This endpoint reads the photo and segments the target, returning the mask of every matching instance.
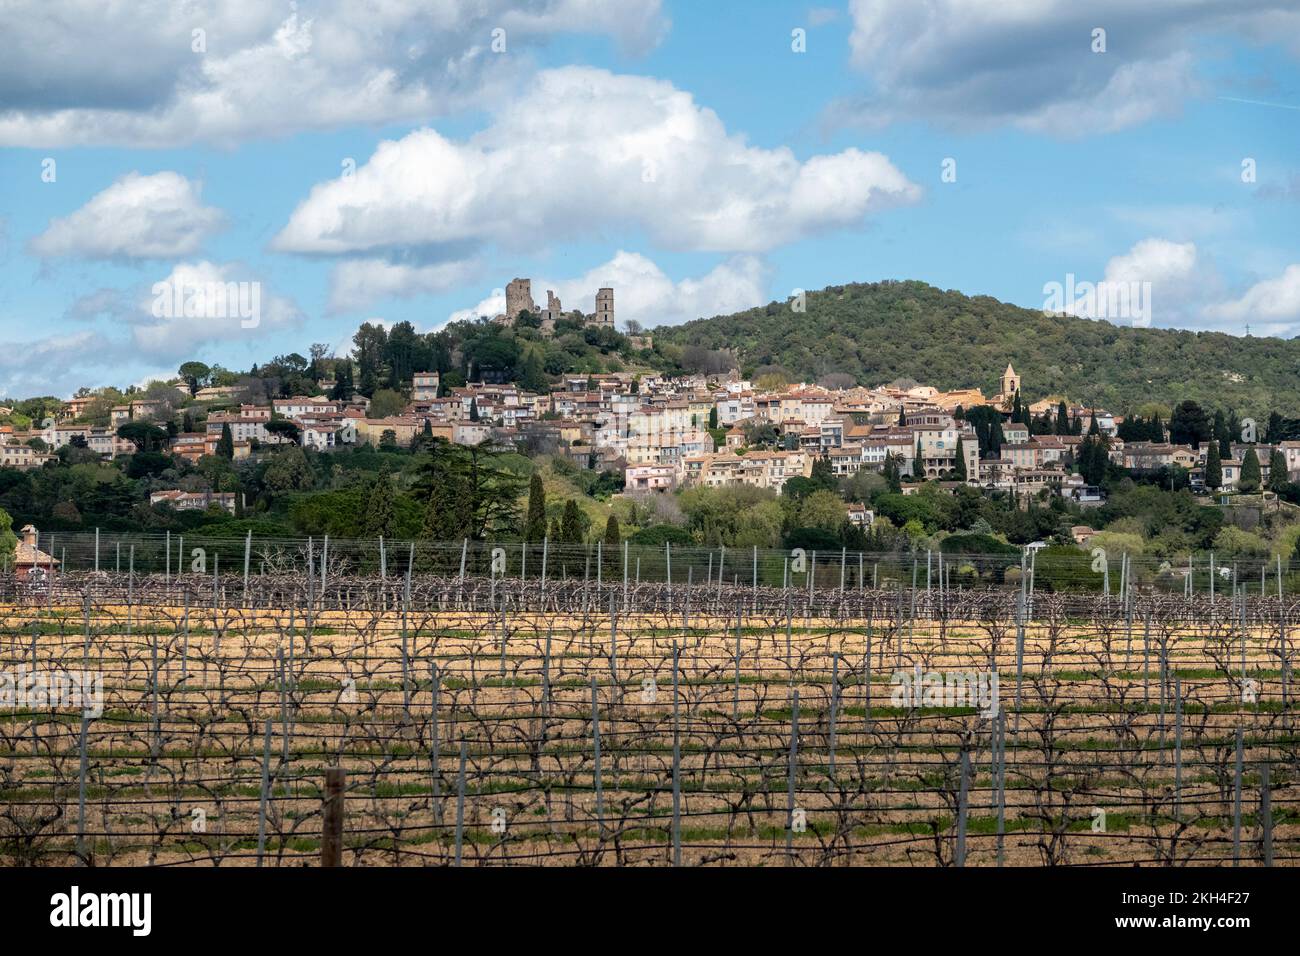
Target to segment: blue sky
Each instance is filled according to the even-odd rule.
[[[13,397],[142,382],[192,358],[236,368],[321,341],[343,352],[361,320],[408,321],[427,331],[455,316],[495,312],[508,279],[531,275],[535,299],[555,287],[568,307],[592,311],[595,287],[613,282],[619,316],[651,326],[741,309],[835,283],[905,277],[1040,308],[1047,282],[1148,282],[1153,325],[1293,336],[1300,328],[1300,10],[1281,0],[1158,0],[1131,11],[1127,2],[858,0],[828,5],[569,0],[348,4],[338,0],[275,4],[201,0],[183,8],[150,0],[106,12],[99,3],[19,1],[0,10],[0,29],[16,41],[0,76],[0,394]],[[152,292],[162,282],[187,288],[209,282],[257,283],[259,310],[255,326],[208,301],[190,316],[157,315]]]

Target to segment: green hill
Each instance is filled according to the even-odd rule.
[[[945,389],[981,387],[988,396],[998,391],[998,378],[1009,360],[1022,378],[1024,395],[1030,402],[1056,392],[1121,413],[1153,400],[1170,405],[1189,398],[1211,408],[1228,407],[1259,418],[1274,410],[1288,416],[1300,415],[1300,339],[1248,338],[1218,333],[1130,327],[1069,316],[1049,316],[985,296],[971,297],[914,280],[833,286],[807,295],[806,312],[796,314],[788,303],[778,302],[737,314],[697,320],[677,327],[655,329],[656,348],[671,354],[673,346],[736,350],[746,374],[777,365],[793,378],[813,381],[833,373],[848,373],[861,385],[877,385],[904,377]]]

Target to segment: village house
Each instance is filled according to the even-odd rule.
[[[13,567],[15,578],[20,581],[28,582],[45,581],[50,575],[57,574],[61,561],[38,547],[40,535],[35,526],[29,524],[20,529],[18,542],[15,548]]]

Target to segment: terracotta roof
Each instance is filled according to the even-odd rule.
[[[52,563],[56,567],[62,564],[59,560],[31,545],[19,540],[15,550],[15,566],[48,566]]]

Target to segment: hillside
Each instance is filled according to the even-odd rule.
[[[1122,413],[1150,400],[1170,404],[1190,398],[1210,407],[1233,407],[1244,415],[1300,415],[1300,340],[1237,337],[1221,333],[1126,327],[1082,318],[1046,315],[985,296],[971,297],[914,281],[833,286],[807,295],[807,313],[795,313],[787,303],[777,302],[737,314],[697,320],[678,327],[654,329],[657,344],[736,349],[747,373],[771,364],[787,370],[793,378],[812,381],[832,373],[847,373],[866,386],[906,377],[944,389],[980,387],[989,395],[997,391],[997,379],[1009,360],[1023,379],[1025,397],[1031,401],[1057,392]]]

